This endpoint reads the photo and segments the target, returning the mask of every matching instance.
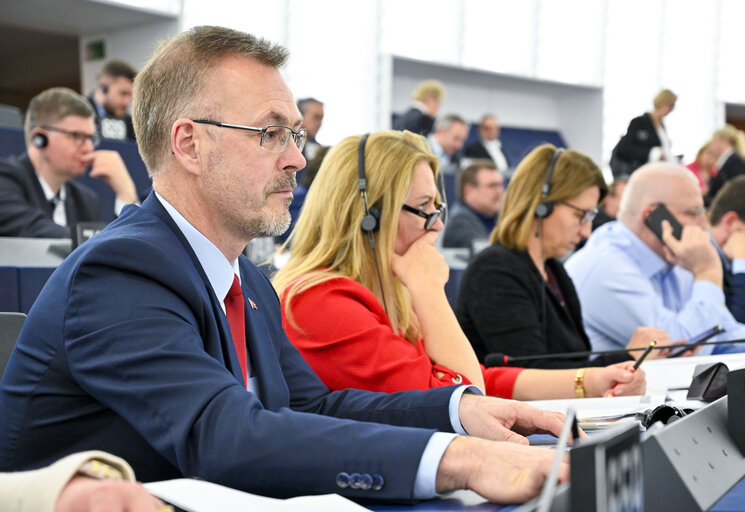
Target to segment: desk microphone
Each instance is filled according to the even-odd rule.
[[[515,363],[553,359],[562,359],[581,358],[585,359],[592,356],[617,355],[627,354],[631,352],[642,351],[647,350],[648,346],[639,348],[609,350],[601,351],[584,351],[534,355],[522,356],[510,356],[506,354],[495,352],[485,356],[484,363],[486,367],[505,366],[510,366]],[[659,345],[652,350],[673,349],[685,349],[699,347],[699,346],[733,344],[745,342],[745,338],[736,340],[706,342],[702,343],[677,344]]]

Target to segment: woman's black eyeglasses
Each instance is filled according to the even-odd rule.
[[[442,203],[434,212],[428,214],[418,209],[405,204],[401,205],[403,210],[414,214],[425,219],[425,224],[424,226],[425,230],[430,230],[432,226],[436,223],[437,219],[442,217],[444,221],[444,216],[446,209],[446,204]]]

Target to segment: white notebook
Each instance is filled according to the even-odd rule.
[[[341,496],[334,494],[294,497],[286,500],[265,497],[248,493],[205,481],[190,479],[177,479],[165,481],[147,483],[143,486],[152,494],[189,512],[260,511],[294,511],[301,510],[306,511],[357,512],[369,510]]]

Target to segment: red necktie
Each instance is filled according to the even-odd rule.
[[[235,274],[232,285],[224,301],[226,310],[226,314],[230,327],[231,333],[240,364],[244,379],[247,379],[247,359],[246,348],[245,325],[245,303],[239,279]]]

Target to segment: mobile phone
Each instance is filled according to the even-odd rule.
[[[662,238],[662,221],[667,220],[670,224],[673,231],[673,235],[676,239],[680,240],[682,233],[682,225],[677,220],[663,204],[659,204],[644,220],[645,224],[651,229],[660,240],[664,242]]]
[[[717,325],[709,329],[708,329],[688,340],[687,345],[693,344],[697,346],[700,345],[712,337],[724,331],[721,325]],[[679,357],[685,352],[695,347],[690,347],[672,350],[668,356],[668,358],[674,358]]]

